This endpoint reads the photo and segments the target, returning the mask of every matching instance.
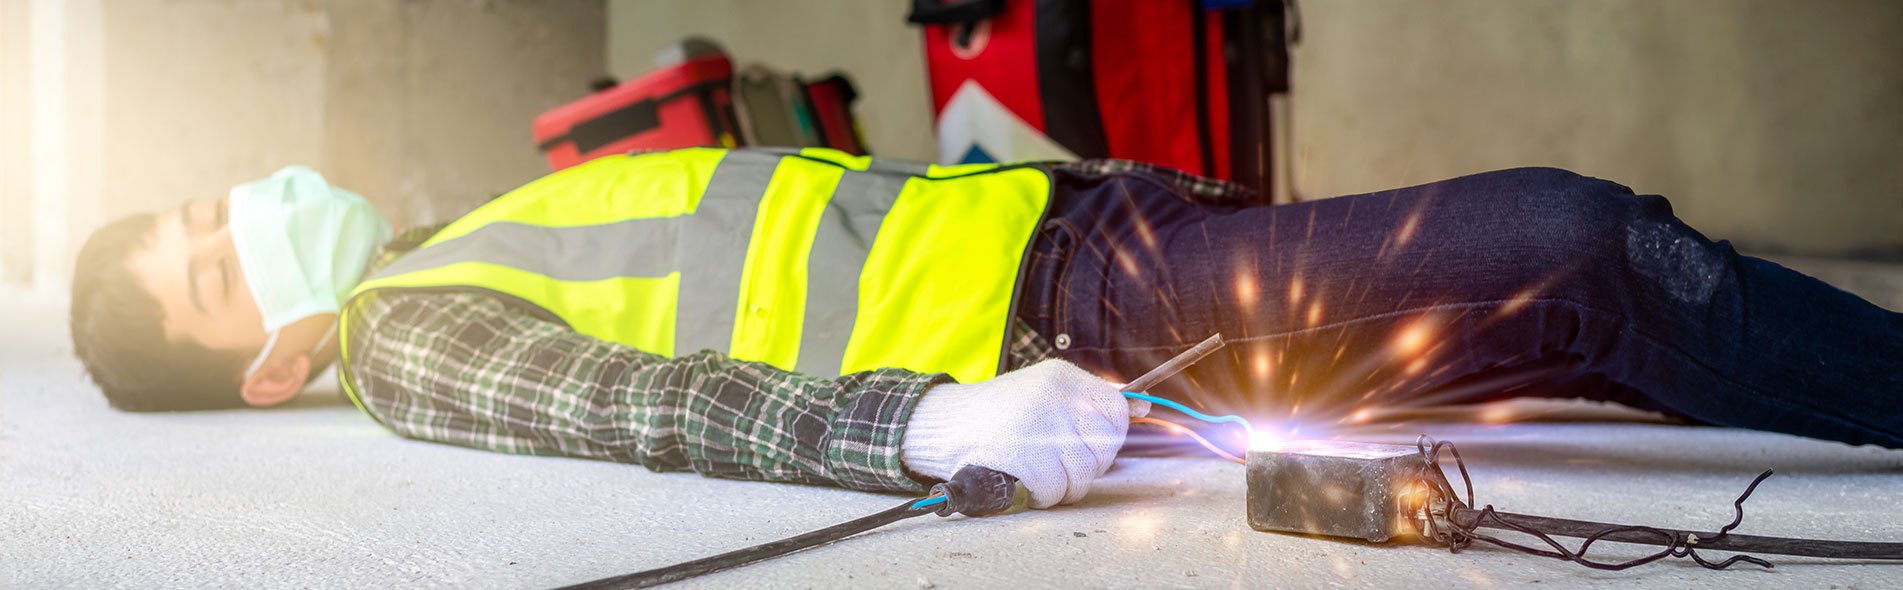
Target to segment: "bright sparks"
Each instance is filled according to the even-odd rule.
[[[1284,441],[1270,430],[1256,430],[1251,433],[1250,450],[1274,451],[1279,449]]]
[[[1304,283],[1299,275],[1291,280],[1289,292],[1289,301],[1292,306],[1301,300],[1304,292]]]
[[[1141,278],[1141,274],[1137,266],[1137,262],[1134,257],[1121,249],[1114,251],[1114,256],[1120,268],[1132,278]]]
[[[1503,404],[1495,404],[1483,408],[1480,413],[1480,419],[1483,423],[1492,424],[1501,424],[1515,421],[1516,417],[1514,411]]]
[[[1255,305],[1257,297],[1257,286],[1253,275],[1246,273],[1238,273],[1235,287],[1238,300],[1245,311],[1252,309]]]
[[[1537,289],[1530,288],[1517,293],[1509,299],[1507,303],[1503,305],[1498,309],[1498,313],[1503,315],[1515,313],[1524,306],[1537,294]]]
[[[1322,316],[1322,305],[1320,301],[1316,301],[1310,305],[1307,315],[1307,326],[1313,328],[1319,324]]]
[[[1158,251],[1158,243],[1154,232],[1150,225],[1144,217],[1139,216],[1135,218],[1134,225],[1140,240],[1142,241],[1146,248],[1153,252]]]
[[[1425,349],[1431,335],[1431,329],[1427,324],[1426,320],[1421,320],[1409,325],[1401,330],[1394,340],[1393,345],[1395,352],[1404,356],[1410,356],[1418,353]]]
[[[1353,412],[1350,418],[1353,422],[1358,424],[1365,423],[1372,419],[1373,415],[1371,408],[1363,407]]]
[[[1416,212],[1407,218],[1398,232],[1396,238],[1397,246],[1404,246],[1410,241],[1417,231],[1420,219],[1420,213]]]

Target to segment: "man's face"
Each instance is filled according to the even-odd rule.
[[[134,253],[127,262],[131,271],[159,303],[163,317],[162,325],[169,342],[193,342],[213,350],[255,354],[264,344],[268,335],[263,331],[261,315],[242,272],[226,218],[226,200],[193,201],[159,215],[149,246]]]

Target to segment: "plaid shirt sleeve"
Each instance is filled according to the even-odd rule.
[[[781,370],[761,363],[734,360],[709,350],[672,359],[586,336],[483,294],[463,292],[396,292],[359,298],[349,328],[353,383],[367,410],[391,430],[408,437],[507,453],[581,457],[639,464],[657,471],[689,470],[715,477],[831,485],[870,491],[922,491],[925,486],[906,475],[899,457],[904,428],[919,397],[932,385],[951,381],[946,375],[883,369],[824,379]]]
[[[1171,168],[1150,163],[1118,159],[1094,159],[1071,162],[1056,163],[1055,167],[1086,174],[1103,175],[1130,172],[1146,173],[1158,176],[1180,188],[1189,196],[1200,202],[1215,205],[1245,206],[1256,200],[1256,191],[1245,186],[1224,180],[1199,176]]]

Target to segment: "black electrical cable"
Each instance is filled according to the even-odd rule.
[[[1009,475],[982,467],[968,466],[955,473],[951,480],[933,486],[930,496],[908,500],[902,504],[871,515],[788,538],[673,565],[561,587],[556,590],[615,590],[655,586],[746,565],[828,543],[901,520],[933,513],[945,516],[955,513],[980,516],[1002,512],[1012,505],[1017,480]],[[946,499],[932,506],[926,502],[940,496]]]
[[[913,508],[920,500],[914,499],[894,507],[865,517],[784,539],[665,567],[601,579],[565,587],[558,590],[602,590],[649,587],[737,567],[834,541],[904,519],[934,513],[935,507]]]
[[[1423,459],[1422,478],[1429,494],[1423,532],[1431,539],[1445,544],[1456,553],[1478,540],[1524,553],[1569,561],[1594,569],[1621,570],[1671,557],[1689,557],[1704,568],[1723,569],[1742,561],[1768,568],[1775,566],[1762,558],[1739,554],[1718,562],[1709,561],[1697,552],[1701,549],[1847,559],[1903,560],[1903,543],[1822,540],[1729,534],[1743,521],[1743,503],[1773,471],[1765,470],[1734,501],[1735,518],[1716,532],[1696,532],[1637,525],[1623,525],[1500,512],[1490,505],[1474,510],[1472,483],[1456,448],[1448,441],[1436,441],[1424,436],[1416,443]],[[1665,546],[1660,552],[1618,563],[1593,560],[1584,557],[1595,542],[1604,541]],[[1553,549],[1550,551],[1510,542],[1476,531],[1481,527],[1516,531],[1532,535]],[[1438,455],[1444,449],[1450,452],[1465,484],[1466,500],[1462,501],[1441,469]],[[1584,538],[1577,551],[1570,550],[1551,537],[1555,535]]]

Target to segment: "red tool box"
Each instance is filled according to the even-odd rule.
[[[638,150],[658,150],[702,146],[735,147],[737,134],[732,95],[732,64],[724,54],[695,57],[630,81],[624,82],[539,115],[533,122],[533,136],[554,170],[560,170],[601,156]]]
[[[924,26],[924,44],[942,163],[1068,158],[1121,158],[1153,163],[1201,175],[1237,181],[1267,198],[1271,191],[1271,95],[1288,92],[1287,29],[1284,0],[913,0],[909,21]]]

